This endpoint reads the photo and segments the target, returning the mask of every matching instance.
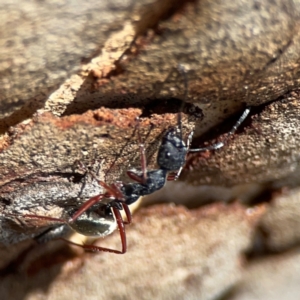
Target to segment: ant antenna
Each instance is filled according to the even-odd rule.
[[[225,140],[225,141],[229,139],[230,136],[232,136],[247,117],[249,114],[251,110],[251,107],[247,107],[244,111],[243,113],[238,120],[234,125],[231,130],[227,133]],[[201,152],[215,150],[222,148],[225,144],[225,142],[218,142],[214,144],[206,147],[200,148],[189,149],[188,152],[192,152],[190,153],[197,152]]]
[[[177,115],[177,129],[178,135],[181,141],[183,142],[183,138],[182,121],[182,113],[184,104],[185,104],[188,97],[188,84],[187,71],[185,67],[181,64],[178,64],[176,69],[179,74],[183,77],[184,81],[184,101],[182,102],[181,107]],[[168,178],[172,178],[172,180],[177,180],[179,177],[183,169],[183,164],[181,164],[180,168],[179,168],[174,177],[173,177],[169,175]],[[183,146],[188,150],[192,139],[193,134],[193,130],[189,135],[187,141],[187,146]]]
[[[207,147],[200,148],[190,149],[190,146],[192,139],[194,131],[191,131],[189,135],[188,136],[186,144],[186,152],[192,152],[190,153],[196,152],[200,152],[220,149],[221,148],[225,145],[225,141],[229,139],[229,137],[233,135],[241,124],[246,119],[250,112],[251,108],[247,107],[232,128],[227,134],[224,142],[218,142],[215,144],[211,145]],[[182,64],[178,64],[177,68],[178,74],[179,72],[182,76],[184,80],[184,85],[185,89],[184,94],[184,101],[186,102],[188,95],[188,83],[187,72],[185,68]],[[177,119],[178,117],[177,132],[178,136],[183,142],[182,123],[182,112],[183,108],[178,112]],[[178,170],[175,176],[170,175],[168,176],[168,180],[177,180],[179,177],[183,169],[184,164],[182,164]],[[182,103],[183,107],[184,103]]]
[[[177,69],[178,71],[182,76],[184,80],[184,101],[186,101],[188,96],[188,85],[187,72],[185,68],[182,64],[178,64]],[[181,108],[177,116],[178,127],[180,134],[181,141],[183,139],[182,132],[182,114],[181,114],[184,103],[182,103]]]

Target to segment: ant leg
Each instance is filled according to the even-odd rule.
[[[228,134],[229,135],[231,135],[235,133],[235,132],[238,128],[243,122],[246,119],[250,112],[251,108],[252,107],[247,107],[244,111],[242,115],[238,120],[231,130]]]
[[[182,171],[184,166],[181,166],[179,170],[177,171],[175,175],[173,174],[170,175],[170,173],[167,177],[167,180],[170,181],[176,181],[179,177]],[[189,149],[192,139],[194,131],[191,131],[187,139],[187,149]]]
[[[128,177],[137,182],[141,184],[144,184],[145,183],[143,179],[144,178],[140,176],[133,171],[128,171],[126,172]]]
[[[127,204],[123,203],[122,204],[122,205],[124,209],[126,216],[127,221],[123,221],[123,223],[127,225],[127,224],[131,224],[132,220],[132,217],[131,212]]]
[[[104,198],[114,197],[116,199],[120,200],[124,200],[124,196],[116,184],[112,184],[112,186],[107,185],[106,183],[102,181],[98,181],[98,183],[108,191],[104,194],[100,194],[93,197],[92,197],[84,203],[68,221],[69,222],[73,222],[82,214],[95,204],[99,202]]]
[[[113,183],[111,186],[102,181],[98,181],[99,185],[101,185],[107,192],[104,194],[106,198],[108,198],[112,197],[119,200],[125,200],[124,197],[124,196],[117,184]]]
[[[95,204],[99,202],[104,198],[108,198],[113,197],[116,199],[120,200],[124,200],[124,196],[119,188],[115,183],[110,186],[104,182],[98,180],[98,183],[108,191],[104,194],[100,194],[90,198],[90,199],[86,201],[68,221],[69,222],[73,222],[82,214]]]
[[[219,142],[212,145],[206,147],[193,149],[189,149],[191,142],[193,134],[193,132],[191,132],[188,137],[187,142],[187,146],[188,152],[201,152],[215,150],[222,148],[224,146],[224,142]],[[249,107],[247,108],[246,108],[241,116],[228,133],[226,139],[227,139],[232,135],[235,133],[238,128],[247,117],[249,115],[251,108]],[[182,166],[174,176],[174,174],[168,175],[167,179],[168,181],[177,180],[182,172],[183,166]]]
[[[251,108],[249,107],[247,108],[246,108],[241,116],[232,128],[227,134],[226,140],[227,139],[232,135],[235,133],[238,128],[247,117],[249,115]],[[205,147],[201,148],[189,149],[188,152],[199,152],[215,150],[222,148],[224,146],[224,142],[219,142],[212,145]]]
[[[97,252],[108,252],[118,254],[122,254],[126,253],[127,249],[126,234],[124,224],[122,217],[118,208],[113,207],[113,212],[115,216],[120,234],[121,241],[122,245],[122,250],[116,250],[97,246],[91,245],[81,245],[65,239],[61,238],[61,240],[63,240],[68,243],[73,245],[78,246],[88,251]]]
[[[185,89],[184,96],[184,100],[186,101],[188,97],[188,84],[187,71],[183,65],[179,64],[178,65],[176,69],[179,74],[183,77],[184,81],[184,91]],[[177,116],[177,124],[180,135],[180,139],[183,140],[182,133],[182,118],[181,111],[180,111]],[[167,180],[177,180],[179,177],[183,169],[183,166],[181,166],[179,170],[176,173],[176,175],[168,175]],[[189,149],[192,139],[192,137],[194,132],[192,131],[189,135],[187,141],[187,149]]]
[[[81,206],[76,212],[68,221],[68,223],[73,222],[82,214],[92,206],[97,203],[101,201],[104,197],[106,195],[102,194],[100,194],[93,197],[92,197]]]

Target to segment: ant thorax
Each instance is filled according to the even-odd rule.
[[[120,187],[120,189],[124,196],[126,205],[129,205],[133,203],[138,200],[142,196],[144,196],[152,193],[160,189],[164,186],[166,179],[167,171],[163,169],[155,169],[157,170],[146,171],[146,178],[144,182],[138,183],[140,182],[135,182],[124,184]],[[130,172],[138,176],[142,179],[143,172],[139,170],[131,170]]]

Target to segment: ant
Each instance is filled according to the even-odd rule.
[[[67,216],[68,220],[34,215],[25,215],[25,217],[42,219],[50,221],[55,221],[67,224],[77,232],[87,236],[98,236],[103,237],[111,233],[118,227],[122,245],[122,250],[117,250],[91,245],[81,245],[65,240],[67,242],[93,252],[110,252],[118,254],[123,254],[127,251],[127,247],[125,229],[125,225],[131,223],[132,219],[131,213],[128,205],[134,203],[141,197],[152,193],[160,189],[165,185],[169,172],[178,170],[176,176],[170,179],[177,180],[185,163],[188,152],[198,152],[216,150],[224,147],[224,142],[220,142],[203,148],[190,149],[193,132],[190,133],[187,139],[187,143],[183,142],[181,119],[181,113],[178,113],[178,125],[167,130],[163,137],[158,150],[157,161],[158,169],[151,170],[147,170],[146,158],[144,145],[141,140],[140,134],[138,129],[138,135],[140,147],[141,163],[141,170],[127,171],[127,176],[135,181],[125,184],[119,182],[109,185],[99,179],[91,172],[89,172],[105,190],[105,193],[94,196],[85,202],[77,211],[73,208],[72,210],[67,210]],[[246,118],[250,112],[250,108],[246,108],[244,112],[227,135],[227,137],[233,135],[241,124]],[[186,72],[182,67],[178,67],[178,71],[182,74],[185,79],[185,96],[187,96],[187,83]],[[126,221],[123,220],[120,211],[124,209],[126,216]],[[109,203],[104,203],[103,199],[109,199]],[[138,121],[137,126],[140,126]]]
[[[181,137],[181,133],[178,128],[170,128],[162,138],[162,142],[159,148],[157,159],[157,163],[160,168],[158,169],[147,171],[146,166],[146,158],[144,145],[141,142],[141,138],[138,131],[140,147],[142,170],[127,171],[128,176],[136,182],[125,184],[120,182],[109,185],[102,181],[97,179],[96,175],[91,171],[87,171],[107,192],[94,196],[84,203],[78,210],[74,212],[74,208],[66,210],[68,220],[37,215],[25,214],[24,217],[35,218],[67,224],[75,231],[86,236],[96,236],[103,237],[113,232],[118,226],[122,245],[122,251],[91,245],[81,245],[65,240],[67,242],[93,252],[110,252],[118,254],[123,254],[127,251],[127,247],[125,229],[124,225],[130,224],[132,220],[131,213],[128,206],[136,201],[142,196],[150,194],[162,188],[165,184],[168,172],[176,170],[183,166],[185,162],[185,157],[188,149]],[[123,220],[120,212],[123,208],[125,212],[127,221]],[[107,203],[102,203],[102,199],[114,199]],[[78,162],[81,167],[86,169],[82,163]],[[51,236],[52,232],[48,231],[45,233]],[[46,239],[43,235],[37,239]]]

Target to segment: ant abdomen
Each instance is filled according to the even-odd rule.
[[[116,228],[117,224],[110,207],[101,205],[96,209],[93,207],[82,213],[77,219],[73,221],[68,223],[71,228],[78,233],[86,236],[103,237],[108,235],[112,233]],[[67,211],[68,217],[70,217],[78,210],[74,209],[71,209]]]

